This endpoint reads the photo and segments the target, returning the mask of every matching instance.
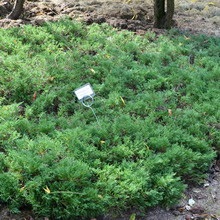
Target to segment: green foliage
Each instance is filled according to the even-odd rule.
[[[174,29],[167,34],[159,37],[150,32],[143,36],[139,36],[127,31],[118,31],[105,24],[88,26],[68,20],[64,20],[57,23],[48,23],[41,27],[27,26],[0,31],[1,46],[0,65],[0,181],[0,202],[8,204],[14,212],[23,206],[31,207],[38,216],[47,216],[54,219],[67,219],[92,218],[111,211],[120,212],[134,207],[143,211],[150,207],[158,205],[171,206],[179,200],[187,184],[202,181],[216,153],[220,151],[219,112],[220,104],[219,95],[219,39],[202,36],[190,36],[178,35]],[[101,124],[100,128],[91,111],[76,101],[72,91],[87,82],[91,83],[96,93],[94,108]],[[189,57],[194,54],[194,63],[189,63]]]

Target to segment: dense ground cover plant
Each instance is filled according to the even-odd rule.
[[[88,26],[67,20],[56,23],[50,23],[40,27],[27,26],[0,31],[1,46],[0,67],[0,150],[0,180],[1,184],[0,202],[8,204],[14,212],[25,206],[32,208],[37,215],[60,219],[91,218],[113,210],[119,212],[135,207],[143,211],[150,207],[157,205],[169,206],[178,201],[187,184],[203,180],[205,173],[219,148],[220,137],[219,126],[220,113],[219,87],[220,39],[201,36],[189,36],[172,31],[165,35],[157,37],[154,33],[147,32],[145,36],[139,36],[127,31],[118,31],[105,24]],[[94,108],[99,119],[101,127],[97,123],[90,110],[78,103],[73,95],[73,90],[87,82],[91,83],[96,93]]]

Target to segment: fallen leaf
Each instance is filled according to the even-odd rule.
[[[35,101],[37,97],[37,92],[34,92],[33,97],[32,95],[32,100]]]
[[[184,35],[184,37],[186,40],[190,40],[190,38]]]
[[[51,76],[49,77],[48,78],[49,83],[50,82],[54,81],[54,78],[56,78]]]
[[[121,95],[120,98],[124,106],[125,106],[125,102],[123,98],[122,97]]]
[[[168,112],[169,116],[172,116],[172,110],[170,109],[168,109]]]
[[[200,214],[204,213],[204,208],[197,206],[198,207],[191,208],[190,212],[194,214]]]
[[[26,186],[24,186],[20,188],[20,192],[24,191],[25,187]]]
[[[93,73],[95,73],[95,70],[91,68],[90,67],[90,71]]]
[[[44,187],[44,191],[48,194],[52,193],[51,192],[49,188],[48,187],[47,185],[45,189]]]

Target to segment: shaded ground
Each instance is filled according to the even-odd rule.
[[[94,22],[101,23],[106,22],[115,27],[122,29],[127,29],[141,34],[149,30],[161,33],[161,30],[157,30],[152,27],[153,21],[153,3],[146,0],[92,0],[88,1],[82,0],[51,0],[45,1],[26,2],[25,9],[22,19],[14,21],[7,19],[0,19],[0,27],[5,27],[20,26],[26,24],[40,25],[46,21],[55,21],[65,16],[69,16],[73,19],[84,21],[90,24]],[[137,212],[135,219],[152,220],[186,220],[193,219],[220,220],[220,192],[218,188],[220,184],[220,163],[218,160],[210,169],[209,178],[199,187],[195,187],[187,190],[181,202],[175,207],[168,210],[157,208],[149,211],[147,215],[140,217]],[[176,4],[176,10],[174,19],[176,20],[176,27],[183,31],[189,31],[192,33],[201,33],[220,37],[220,0],[211,1],[207,0],[178,0]],[[29,220],[36,219],[31,212],[23,210],[20,215],[11,214],[9,210],[1,205],[0,220],[9,219]],[[5,1],[0,1],[0,15],[6,13],[12,7]],[[119,218],[125,220],[130,219],[133,212]],[[113,216],[102,216],[102,220],[108,220],[113,219]],[[46,218],[40,218],[43,220],[49,220]]]

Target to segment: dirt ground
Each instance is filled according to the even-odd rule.
[[[88,24],[95,23],[101,23],[106,22],[115,27],[121,29],[127,29],[140,34],[145,33],[148,29],[160,34],[164,30],[158,30],[153,28],[153,0],[55,0],[27,1],[25,4],[25,9],[21,19],[13,21],[8,19],[3,18],[11,6],[6,0],[0,0],[0,16],[3,16],[0,20],[0,27],[7,28],[14,26],[21,26],[27,24],[40,25],[46,21],[54,21],[58,20],[62,17],[67,16],[77,20],[84,21]],[[146,220],[187,220],[191,219],[204,220],[220,220],[220,162],[216,161],[210,169],[208,177],[201,186],[188,188],[183,197],[178,205],[170,209],[157,208],[150,210],[146,215],[142,216],[136,213],[135,218],[130,217],[134,212],[124,214],[122,217],[116,218],[119,220],[139,219]],[[182,31],[188,31],[192,33],[201,33],[220,37],[220,0],[176,0],[176,7],[174,19],[176,22],[176,27]],[[29,211],[23,210],[19,215],[11,214],[9,210],[3,206],[0,206],[0,220],[12,219],[17,220],[29,220],[38,219]],[[109,214],[99,219],[108,220],[114,219]],[[48,220],[48,218],[40,218],[43,220]]]
[[[61,17],[68,16],[73,19],[86,21],[89,25],[94,22],[101,23],[106,22],[115,27],[122,29],[126,29],[141,33],[150,30],[161,33],[160,30],[153,29],[153,0],[41,0],[43,1],[36,0],[32,1],[26,1],[25,10],[21,19],[14,21],[7,19],[0,19],[0,27],[5,27],[18,26],[29,23],[35,25],[40,25],[45,21],[54,21],[60,19]],[[220,0],[176,0],[175,2],[176,6],[174,19],[176,24],[176,28],[177,28],[183,31],[189,31],[193,33],[201,33],[209,35],[220,36]],[[0,16],[4,17],[7,12],[5,9],[10,9],[10,5],[6,2],[10,0],[0,0]]]

